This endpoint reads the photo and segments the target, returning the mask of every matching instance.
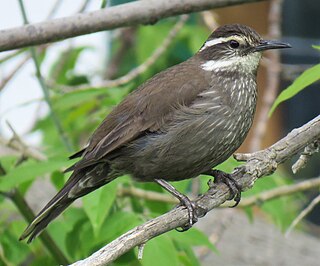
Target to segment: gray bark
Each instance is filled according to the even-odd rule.
[[[261,0],[170,0],[150,0],[146,1],[137,1],[108,8],[88,13],[83,13],[71,16],[43,22],[31,24],[24,26],[0,31],[0,51],[5,51],[19,48],[47,43],[91,33],[123,27],[141,24],[153,24],[161,19],[173,16],[227,6],[236,5],[244,3],[263,1]]]

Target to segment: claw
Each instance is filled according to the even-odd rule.
[[[194,223],[196,223],[198,220],[198,218],[195,211],[196,206],[194,202],[193,202],[187,197],[185,196],[180,199],[180,205],[182,205],[186,207],[188,211],[189,220],[187,224],[181,227],[181,229],[177,228],[175,229],[179,232],[183,232],[186,231],[192,227]]]
[[[162,179],[155,179],[154,181],[157,183],[169,192],[174,196],[179,199],[180,203],[180,206],[184,206],[187,208],[188,212],[189,220],[187,224],[181,227],[181,231],[180,229],[176,229],[177,231],[182,232],[187,230],[191,228],[198,220],[195,210],[196,208],[196,204],[189,199],[189,198],[178,191],[169,183],[166,181]]]
[[[204,173],[215,177],[214,183],[219,183],[221,182],[227,185],[230,191],[231,196],[230,196],[229,200],[234,199],[235,203],[232,207],[236,207],[239,203],[241,199],[241,188],[237,181],[232,178],[230,174],[224,172],[219,170],[209,170],[211,171]]]

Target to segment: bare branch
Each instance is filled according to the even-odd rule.
[[[141,189],[134,187],[123,187],[117,190],[117,192],[119,197],[127,196],[131,196],[147,200],[149,200],[167,203],[177,204],[178,202],[177,198],[167,194],[157,192],[144,190],[145,189]]]
[[[25,57],[19,62],[18,63],[7,76],[2,79],[0,85],[0,92],[7,84],[15,75],[24,65],[30,58],[30,57],[28,54],[27,56],[23,56]]]
[[[0,136],[0,144],[1,144],[10,148],[20,153],[22,157],[27,157],[40,161],[46,160],[47,159],[45,155],[39,151],[35,149],[28,146],[16,132],[12,126],[8,121],[7,123],[8,125],[13,134],[12,138],[9,140],[7,140]]]
[[[264,202],[269,200],[278,198],[282,196],[291,195],[291,194],[300,192],[312,189],[313,188],[320,187],[320,177],[310,179],[300,182],[296,184],[283,186],[269,190],[247,198],[245,198],[240,202],[239,207],[247,207],[258,204],[260,205]]]
[[[148,1],[136,1],[84,14],[79,14],[72,16],[39,23],[31,24],[24,26],[0,31],[0,51],[11,50],[24,47],[47,43],[91,33],[113,29],[121,27],[132,26],[140,24],[153,24],[163,18],[200,11],[209,9],[246,3],[262,1],[262,0],[196,0],[150,0]]]
[[[287,136],[268,148],[251,154],[237,155],[236,158],[247,161],[245,164],[233,171],[232,176],[244,190],[251,188],[256,180],[275,171],[279,164],[287,160],[299,152],[305,147],[319,138],[320,134],[320,115],[303,126],[290,132]],[[77,266],[81,265],[105,265],[113,261],[131,249],[142,244],[155,237],[178,227],[185,225],[188,221],[188,210],[183,206],[177,206],[172,210],[137,227],[127,232],[87,258],[72,264]],[[219,206],[230,198],[231,194],[228,188],[225,184],[212,184],[206,193],[195,200],[197,216],[202,217],[209,211]]]
[[[288,237],[291,232],[296,225],[307,215],[313,210],[316,205],[320,203],[320,194],[315,198],[314,198],[306,208],[297,216],[287,230],[285,234],[286,237]]]

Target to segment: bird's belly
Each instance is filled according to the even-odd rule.
[[[207,115],[205,116],[195,116],[168,127],[166,132],[162,133],[154,133],[146,135],[134,141],[124,148],[119,157],[115,161],[115,167],[133,175],[136,179],[146,181],[151,181],[156,178],[160,178],[171,181],[181,180],[195,177],[207,170],[219,164],[227,159],[240,145],[243,141],[251,125],[251,121],[241,121],[221,117]],[[250,125],[243,125],[243,123],[249,123]]]

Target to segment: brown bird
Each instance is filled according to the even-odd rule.
[[[255,111],[257,94],[256,75],[262,51],[270,49],[287,48],[291,46],[281,42],[264,40],[252,29],[244,25],[235,24],[222,26],[215,30],[196,54],[186,61],[162,71],[144,83],[122,101],[104,120],[91,137],[87,147],[69,158],[83,157],[67,171],[74,171],[66,184],[40,212],[19,239],[28,238],[28,244],[54,219],[76,199],[83,196],[125,174],[129,174],[138,181],[156,182],[179,199],[189,212],[189,223],[184,229],[189,228],[197,219],[192,202],[167,182],[193,178],[201,174],[210,174],[229,185],[238,202],[240,190],[235,181],[228,174],[211,169],[227,159],[243,142],[252,124]]]

